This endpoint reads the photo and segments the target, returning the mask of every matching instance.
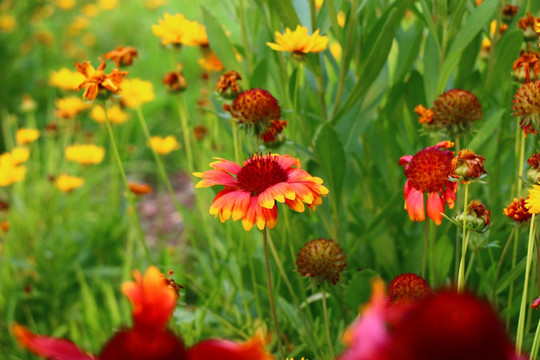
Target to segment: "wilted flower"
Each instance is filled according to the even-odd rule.
[[[114,62],[115,62],[117,67],[126,66],[132,65],[134,58],[138,57],[138,52],[134,47],[128,46],[118,46],[113,50],[104,54],[103,56],[105,59],[109,59]]]
[[[163,78],[163,82],[166,86],[169,91],[174,92],[185,91],[187,84],[182,72],[182,65],[179,63],[177,71],[171,71],[165,74]]]
[[[74,145],[70,146],[65,149],[65,155],[68,160],[73,161],[79,163],[83,165],[98,164],[102,161],[105,153],[105,149],[101,147],[91,144],[82,144],[80,145]]]
[[[282,133],[284,129],[287,125],[287,120],[271,120],[270,125],[265,131],[260,133],[259,136],[263,141],[265,146],[270,148],[274,148],[280,146],[284,142],[285,138]]]
[[[421,221],[425,220],[424,206],[424,193],[428,192],[427,209],[428,216],[438,225],[441,225],[442,217],[441,213],[444,212],[445,203],[448,203],[450,209],[454,208],[455,194],[457,187],[457,183],[449,181],[448,177],[452,172],[452,166],[453,152],[445,149],[451,148],[454,144],[448,141],[443,141],[436,145],[423,149],[413,156],[409,155],[403,156],[399,159],[399,164],[404,166],[404,170],[407,177],[404,189],[405,207],[412,221]]]
[[[481,156],[470,150],[460,150],[457,156],[452,160],[452,164],[453,172],[450,176],[465,182],[477,180],[483,178],[487,173],[484,167],[485,158]]]
[[[423,124],[427,130],[446,130],[449,135],[458,135],[470,131],[473,122],[482,119],[482,108],[480,103],[475,95],[466,90],[452,89],[442,94],[435,100],[434,105],[431,109],[426,109],[423,105],[419,105],[414,109],[420,117],[419,122]]]
[[[119,105],[114,105],[107,108],[107,112],[105,115],[105,111],[103,107],[96,104],[92,109],[90,113],[91,118],[98,123],[105,123],[107,118],[111,124],[121,124],[125,122],[129,119],[129,115],[124,111],[122,109]]]
[[[63,68],[58,71],[54,71],[52,72],[49,80],[49,84],[58,88],[69,91],[73,91],[77,90],[80,84],[85,81],[85,76],[77,71],[72,71],[66,68]]]
[[[314,53],[323,51],[328,47],[329,37],[319,35],[319,30],[316,30],[312,35],[308,35],[308,29],[298,24],[296,30],[292,31],[288,28],[286,28],[284,35],[277,31],[275,33],[275,39],[276,43],[267,42],[267,45],[274,50],[279,51],[288,51],[301,58],[305,56],[308,53]]]
[[[151,194],[153,191],[151,187],[147,184],[142,184],[131,182],[129,182],[128,185],[129,189],[133,194],[138,195],[142,195]]]
[[[261,231],[266,226],[273,229],[277,220],[277,210],[276,201],[284,203],[294,211],[301,212],[305,210],[304,202],[312,210],[322,203],[321,195],[326,196],[329,190],[322,185],[323,180],[312,176],[301,168],[300,161],[287,155],[280,155],[274,154],[264,155],[254,154],[241,165],[221,158],[209,165],[214,169],[200,173],[192,174],[203,179],[196,184],[196,188],[225,185],[225,188],[216,195],[209,211],[211,215],[220,216],[220,221],[224,222],[232,216],[233,222],[242,219],[243,228],[248,232],[255,223]]]
[[[238,81],[242,79],[241,75],[237,72],[233,70],[230,70],[225,73],[219,77],[218,82],[216,87],[216,91],[222,96],[228,98],[235,98],[241,91]]]
[[[506,4],[503,10],[503,15],[502,19],[504,23],[509,24],[512,20],[513,18],[516,14],[519,9],[519,6],[515,6],[510,4]]]
[[[537,79],[540,72],[540,62],[536,53],[532,52],[528,52],[522,51],[520,57],[514,62],[513,67],[513,72],[512,72],[514,79],[520,82],[529,82],[533,80]]]
[[[529,12],[527,12],[527,16],[520,19],[518,23],[518,28],[522,29],[524,38],[524,40],[528,42],[533,41],[538,39],[538,37],[534,28],[535,24],[536,17]]]
[[[26,145],[31,143],[38,139],[40,135],[40,131],[35,129],[32,129],[22,128],[17,130],[16,135],[16,140],[17,144],[22,145]]]
[[[121,97],[121,101],[124,106],[131,108],[137,108],[141,106],[145,103],[153,101],[155,97],[153,86],[151,82],[135,78],[136,79],[125,79],[122,83],[122,88],[120,93]]]
[[[194,135],[197,140],[201,140],[207,135],[208,131],[207,127],[203,125],[198,125],[194,127]]]
[[[512,110],[514,110],[514,116],[521,117],[520,125],[526,135],[528,133],[537,134],[540,129],[540,80],[536,80],[531,82],[525,83],[517,90],[514,96]]]
[[[388,302],[393,305],[408,304],[425,299],[432,294],[432,289],[425,279],[413,273],[406,273],[395,277],[390,283],[387,290],[388,294]]]
[[[522,223],[526,222],[530,219],[532,215],[527,209],[525,203],[525,199],[519,196],[519,199],[515,198],[513,200],[507,207],[503,209],[503,213],[510,218],[518,223]]]
[[[79,113],[87,109],[91,106],[89,103],[83,101],[80,97],[76,96],[71,97],[63,98],[56,100],[56,107],[55,116],[62,119],[72,119],[76,117]]]
[[[476,232],[484,232],[489,228],[490,224],[490,217],[491,211],[485,208],[485,206],[481,202],[476,200],[469,201],[469,203],[464,213],[462,213],[455,217],[454,223],[459,227],[463,227],[464,220],[466,224],[466,228]]]
[[[270,120],[279,120],[281,116],[281,109],[277,100],[268,91],[260,89],[250,89],[239,94],[233,101],[232,106],[224,105],[224,110],[229,111],[232,117],[237,121],[239,125],[254,130],[257,134],[266,130],[270,124]]]
[[[100,58],[101,63],[96,70],[88,61],[82,64],[74,63],[77,69],[86,79],[78,85],[78,90],[85,88],[83,95],[84,100],[94,101],[100,94],[107,98],[112,93],[117,93],[120,89],[120,85],[123,79],[128,73],[128,72],[115,69],[112,70],[111,74],[105,74],[104,70],[107,64]]]
[[[527,172],[526,174],[527,180],[530,184],[536,184],[540,183],[540,153],[534,153],[528,158],[527,162],[530,167]]]
[[[257,337],[245,343],[236,343],[231,341],[215,339],[204,340],[196,344],[190,349],[186,349],[182,339],[167,329],[167,325],[174,311],[178,297],[178,285],[171,280],[166,278],[155,266],[150,266],[143,277],[141,273],[136,270],[133,274],[135,281],[123,283],[122,290],[132,305],[132,312],[133,324],[130,328],[124,328],[116,332],[103,347],[99,355],[95,356],[82,351],[74,344],[67,340],[34,334],[22,325],[16,324],[12,325],[12,331],[19,344],[38,355],[47,358],[61,360],[117,360],[121,359],[140,360],[205,360],[215,358],[223,359],[254,360],[272,360],[272,356],[264,350],[264,341]]]
[[[170,135],[165,137],[157,136],[152,136],[148,144],[155,152],[162,155],[166,155],[175,150],[179,149],[180,145],[174,136]]]
[[[84,179],[79,177],[67,175],[68,174],[62,174],[56,178],[55,182],[55,186],[60,190],[66,193],[69,193],[81,186],[83,185],[84,181]]]
[[[297,256],[296,264],[298,272],[303,276],[308,277],[312,280],[313,285],[318,286],[322,285],[325,281],[335,285],[339,281],[339,277],[347,265],[346,258],[342,250],[336,242],[330,239],[319,238],[321,239],[311,241],[305,244],[300,250]]]

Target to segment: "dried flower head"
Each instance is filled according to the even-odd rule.
[[[491,212],[478,200],[473,200],[469,202],[469,203],[465,212],[460,214],[455,217],[455,224],[460,227],[462,227],[465,219],[467,229],[477,232],[484,232],[489,228],[490,224],[490,216]]]
[[[527,12],[527,16],[520,19],[518,23],[518,28],[522,29],[523,33],[524,39],[527,42],[538,40],[538,37],[536,33],[535,28],[536,17],[529,12]]]
[[[527,171],[526,175],[526,179],[529,184],[539,184],[540,182],[540,153],[534,153],[528,158],[527,162],[530,167]]]
[[[298,25],[294,31],[286,27],[285,33],[275,32],[275,39],[276,43],[267,42],[267,45],[274,50],[279,51],[287,51],[300,58],[303,58],[308,53],[314,53],[323,51],[328,47],[329,37],[319,35],[319,30],[317,29],[312,35],[308,35],[308,30],[305,26]]]
[[[387,287],[388,300],[390,304],[398,305],[403,304],[413,303],[417,301],[424,300],[432,294],[432,289],[425,279],[413,273],[405,273],[407,274],[402,274],[394,278]]]
[[[260,139],[262,139],[266,147],[271,148],[276,148],[280,146],[285,140],[285,136],[283,135],[283,131],[287,124],[287,120],[271,120],[270,125],[265,131],[259,134]]]
[[[521,117],[520,125],[526,135],[528,133],[537,134],[540,129],[540,80],[536,80],[531,82],[523,84],[520,88],[518,88],[514,96],[512,109],[514,112],[514,116]]]
[[[200,141],[201,140],[208,134],[208,129],[206,126],[202,125],[198,125],[194,127],[194,135],[196,139]]]
[[[216,91],[223,97],[232,99],[236,97],[241,91],[238,81],[242,79],[241,75],[237,72],[233,70],[230,70],[220,76],[216,87]]]
[[[96,70],[88,61],[83,64],[75,63],[77,69],[86,79],[78,85],[78,90],[85,88],[83,95],[83,99],[91,101],[95,100],[99,96],[106,98],[113,94],[117,93],[120,89],[120,85],[123,79],[129,72],[124,71],[120,71],[117,69],[113,69],[110,74],[105,74],[104,70],[107,64],[100,58],[101,63]]]
[[[456,89],[452,89],[442,94],[435,100],[434,105],[431,109],[427,109],[421,105],[417,106],[415,110],[420,116],[419,122],[422,123],[427,130],[436,131],[445,130],[450,135],[459,135],[470,131],[473,122],[482,119],[482,107],[476,96],[469,91]]]
[[[178,64],[178,71],[171,71],[165,74],[162,81],[167,88],[170,92],[178,92],[183,91],[187,88],[187,84],[182,72],[182,65]]]
[[[453,170],[451,176],[462,181],[468,181],[480,179],[484,177],[487,173],[484,167],[485,158],[481,156],[470,150],[460,150],[457,156],[452,160],[452,164]]]
[[[113,50],[104,54],[103,56],[105,59],[109,59],[115,63],[117,67],[128,66],[132,65],[134,58],[138,57],[138,52],[134,47],[128,46],[118,46]]]
[[[277,100],[268,91],[260,89],[250,89],[239,94],[232,103],[232,106],[224,105],[224,109],[230,112],[232,117],[237,121],[239,125],[244,127],[249,130],[253,129],[256,134],[263,132],[269,127],[271,120],[278,120],[281,116],[281,109]]]
[[[452,172],[452,167],[453,151],[445,150],[455,145],[447,140],[436,145],[423,149],[413,156],[411,155],[402,156],[399,161],[399,164],[404,166],[404,170],[407,177],[404,189],[405,207],[412,221],[421,221],[425,220],[424,206],[424,193],[428,193],[427,208],[428,216],[439,226],[442,221],[442,215],[444,208],[447,202],[451,210],[454,206],[456,188],[458,184],[447,179]]]
[[[540,62],[538,56],[535,52],[528,52],[522,51],[520,57],[514,62],[513,67],[513,71],[512,73],[515,80],[521,82],[529,82],[537,79],[540,72]]]
[[[506,4],[504,8],[502,13],[503,15],[502,19],[505,24],[509,24],[512,20],[513,18],[516,14],[519,9],[519,6],[515,6],[510,4]]]
[[[507,207],[503,209],[503,213],[510,218],[516,222],[522,224],[528,221],[532,216],[527,209],[525,205],[525,199],[519,196],[519,199],[515,198],[513,200]]]
[[[319,238],[321,239],[311,241],[305,244],[300,250],[297,256],[296,264],[298,272],[303,276],[311,278],[315,286],[322,285],[325,281],[335,285],[339,281],[339,277],[347,265],[346,258],[342,250],[336,242],[330,239]]]

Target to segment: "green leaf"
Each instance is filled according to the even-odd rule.
[[[423,80],[426,98],[426,104],[423,104],[427,107],[431,107],[438,95],[437,90],[437,83],[439,76],[439,55],[435,38],[433,34],[429,34],[426,41],[424,52],[424,63]]]
[[[347,285],[344,296],[344,300],[347,305],[352,309],[358,309],[360,305],[361,305],[367,302],[371,293],[371,288],[370,283],[373,278],[379,275],[377,272],[371,269],[366,269],[361,271],[354,274],[351,280]]]
[[[468,147],[474,151],[477,151],[484,143],[488,139],[493,136],[493,132],[498,126],[501,118],[505,111],[505,109],[499,109],[498,111],[491,115],[491,117],[487,120],[479,131],[469,144]]]
[[[486,82],[485,89],[485,93],[490,94],[501,84],[512,81],[511,76],[511,71],[513,62],[519,55],[522,44],[523,34],[520,29],[514,29],[516,30],[507,31],[497,45],[495,54],[489,56],[495,56],[495,63],[492,71]]]
[[[510,284],[514,282],[518,276],[519,276],[524,272],[526,263],[526,258],[523,258],[517,265],[504,274],[499,281],[497,286],[496,293],[498,294],[507,288]]]
[[[340,199],[344,180],[346,172],[346,160],[345,153],[342,142],[336,131],[331,125],[326,123],[321,126],[315,139],[315,148],[318,159],[325,175],[325,181],[328,182],[330,190],[330,196]]]
[[[440,74],[438,81],[437,88],[437,94],[442,94],[445,89],[449,79],[452,74],[457,67],[458,64],[461,57],[462,51],[457,51],[451,52],[445,60],[441,69]]]
[[[262,59],[257,65],[253,71],[253,72],[249,80],[250,82],[250,88],[266,88],[267,86],[268,68],[267,61],[266,59]]]
[[[236,57],[233,45],[223,29],[220,22],[217,19],[205,6],[201,6],[204,22],[209,40],[210,46],[214,52],[223,64],[226,69],[235,70],[241,73],[241,66]]]
[[[435,271],[437,277],[436,284],[442,284],[445,280],[449,273],[452,263],[454,252],[454,247],[448,236],[444,236],[438,239],[435,245],[435,257],[436,273]]]
[[[283,23],[285,27],[289,27],[293,31],[299,23],[300,25],[300,21],[292,3],[292,1],[288,0],[269,0],[268,2],[269,6],[274,8]]]

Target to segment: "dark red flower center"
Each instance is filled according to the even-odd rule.
[[[253,195],[258,195],[277,183],[288,181],[288,175],[278,162],[278,157],[270,155],[261,156],[259,155],[255,155],[246,161],[237,175],[238,184],[241,189],[249,192]]]
[[[405,170],[406,175],[414,187],[422,192],[435,192],[443,190],[452,171],[452,161],[453,155],[451,151],[443,150],[436,146],[432,146],[418,152],[412,159],[409,165]]]

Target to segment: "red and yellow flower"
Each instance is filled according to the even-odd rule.
[[[221,221],[224,222],[232,217],[233,221],[242,220],[243,227],[247,232],[256,224],[259,229],[273,228],[277,220],[277,210],[276,201],[284,203],[292,209],[298,212],[304,212],[306,203],[312,211],[323,202],[321,196],[326,196],[329,190],[322,184],[324,180],[312,176],[301,168],[300,161],[288,155],[281,155],[273,154],[263,155],[255,154],[240,165],[218,157],[216,162],[211,163],[212,170],[194,173],[194,175],[203,179],[196,184],[196,188],[208,187],[216,185],[222,185],[226,187],[216,195],[209,211],[211,215],[219,216]]]
[[[451,210],[454,206],[455,194],[457,187],[457,183],[449,181],[448,178],[453,169],[452,165],[453,151],[445,150],[455,145],[451,142],[447,141],[443,141],[434,146],[423,149],[413,156],[411,155],[402,156],[399,161],[399,164],[404,166],[404,170],[407,177],[404,189],[405,207],[412,221],[425,221],[424,202],[424,193],[428,193],[427,206],[427,211],[428,215],[437,225],[441,225],[444,209],[447,202]]]

